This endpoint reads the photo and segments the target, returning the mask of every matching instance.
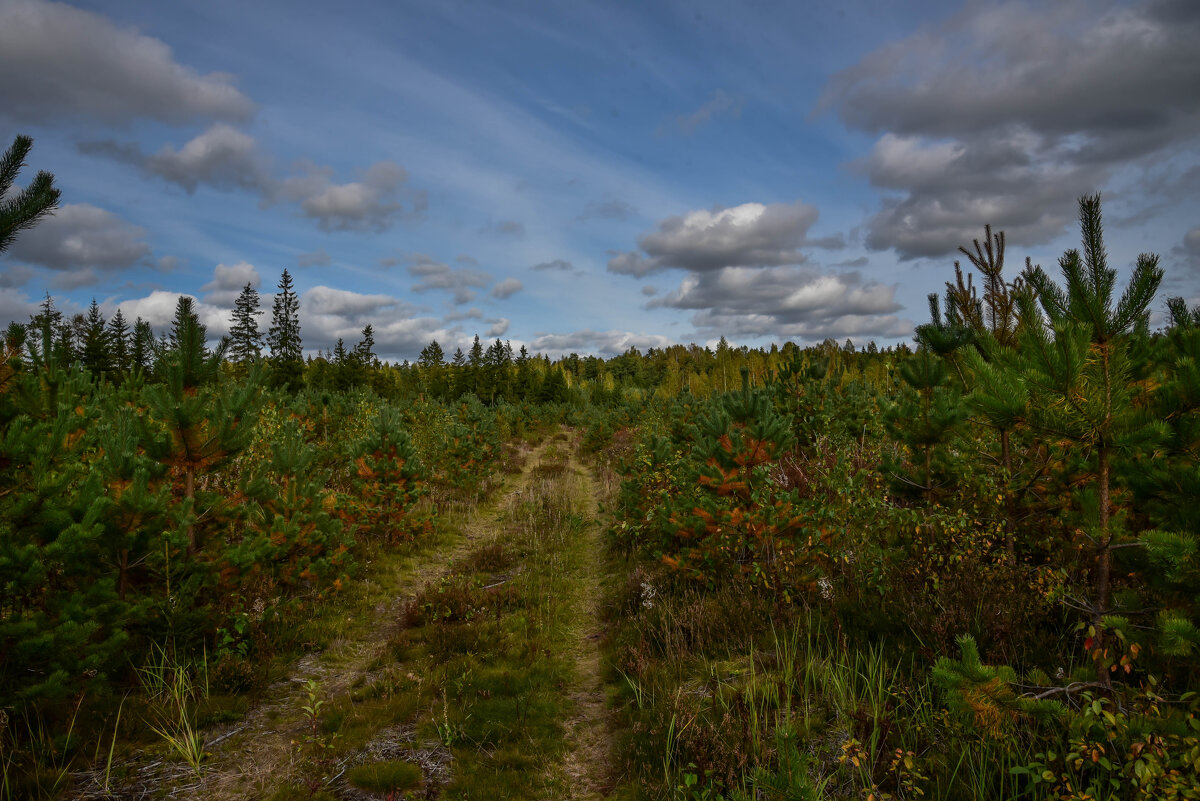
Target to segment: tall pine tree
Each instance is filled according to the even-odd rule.
[[[80,339],[80,355],[84,367],[97,379],[105,377],[111,369],[107,323],[103,316],[95,299],[93,298]]]
[[[230,333],[229,353],[231,360],[241,365],[245,365],[260,358],[263,344],[263,336],[259,329],[257,317],[261,315],[259,294],[248,282],[235,302]]]
[[[119,376],[123,376],[131,367],[130,360],[132,340],[128,324],[121,310],[118,308],[108,323],[107,332],[110,354],[110,365],[113,371]]]
[[[139,317],[135,320],[130,348],[130,369],[135,371],[147,369],[153,363],[155,350],[155,337],[150,323]]]
[[[1061,287],[1037,266],[1027,271],[1024,278],[1036,294],[1046,322],[1038,315],[1028,292],[1020,295],[1022,326],[1021,351],[1028,364],[1024,374],[1031,395],[1034,425],[1053,436],[1076,442],[1088,456],[1091,489],[1081,501],[1088,521],[1083,530],[1095,553],[1094,587],[1090,611],[1099,649],[1102,618],[1110,612],[1112,556],[1123,535],[1113,516],[1112,461],[1118,450],[1132,449],[1166,434],[1161,424],[1148,424],[1139,418],[1135,408],[1140,388],[1135,378],[1135,339],[1147,330],[1149,307],[1164,275],[1154,254],[1139,255],[1127,287],[1113,306],[1117,271],[1109,267],[1103,239],[1100,195],[1080,198],[1079,206],[1083,251],[1069,250],[1059,261],[1066,287]]]
[[[267,337],[267,343],[271,350],[272,380],[274,384],[292,389],[299,388],[303,380],[303,367],[299,315],[299,300],[294,291],[291,275],[284,268],[278,287],[279,291],[274,300],[271,325]]]

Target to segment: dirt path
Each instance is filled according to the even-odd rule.
[[[568,692],[575,708],[575,715],[565,723],[568,749],[563,760],[562,771],[572,792],[571,798],[588,801],[607,797],[609,789],[611,754],[605,686],[602,677],[600,643],[602,637],[600,607],[603,590],[602,531],[598,518],[598,496],[594,477],[586,466],[572,458],[570,468],[576,477],[576,499],[588,521],[585,531],[585,546],[580,552],[579,579],[573,605],[572,642],[571,648],[577,680]]]
[[[473,509],[442,544],[373,571],[360,587],[363,594],[349,605],[346,628],[320,652],[298,659],[285,679],[275,683],[238,723],[204,732],[207,756],[199,778],[173,756],[157,749],[120,767],[125,786],[103,795],[95,777],[83,777],[81,798],[237,800],[241,799],[279,800],[281,788],[301,789],[293,782],[315,771],[303,706],[309,703],[310,681],[315,683],[326,710],[349,706],[364,686],[377,685],[388,669],[422,682],[389,652],[402,628],[403,611],[408,602],[449,575],[454,566],[499,543],[517,543],[517,551],[532,541],[514,521],[529,513],[531,500],[553,487],[551,494],[566,511],[554,531],[541,533],[545,560],[529,564],[527,591],[534,597],[549,592],[529,615],[542,615],[560,654],[570,679],[549,690],[562,700],[561,739],[535,746],[531,739],[519,747],[523,750],[545,748],[549,763],[538,760],[523,789],[505,793],[507,798],[603,799],[611,792],[611,743],[605,685],[602,676],[600,604],[604,588],[602,532],[598,519],[598,485],[590,469],[570,454],[573,444],[562,432],[528,453],[520,475],[509,475],[490,503]],[[368,759],[415,759],[413,724],[397,725],[380,716],[366,749],[348,753],[317,770],[335,798],[376,798],[381,796],[359,793],[340,778],[347,768]],[[471,759],[480,751],[448,749],[436,742],[422,745],[439,751],[440,773],[427,789],[436,794],[442,786],[449,797],[478,797],[479,784],[451,787],[456,772],[470,767],[453,762],[456,758]],[[555,574],[554,591],[536,577]]]
[[[370,576],[367,596],[380,598],[373,608],[358,611],[369,616],[369,623],[351,626],[352,635],[339,638],[322,651],[299,658],[286,678],[273,684],[238,723],[204,732],[207,756],[200,777],[170,755],[156,759],[137,758],[119,768],[115,775],[124,775],[124,787],[112,787],[105,793],[97,772],[78,774],[76,799],[132,799],[166,798],[217,801],[267,798],[280,783],[299,772],[297,744],[305,735],[304,704],[308,703],[308,681],[317,681],[321,697],[327,704],[346,695],[354,683],[363,681],[397,629],[401,609],[421,588],[443,577],[456,560],[461,559],[492,534],[496,521],[516,502],[548,443],[543,443],[526,454],[521,474],[507,476],[491,502],[472,509],[445,545],[398,561],[393,570]]]

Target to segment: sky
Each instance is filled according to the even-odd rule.
[[[1110,263],[1126,278],[1139,252],[1157,253],[1167,274],[1154,311],[1160,321],[1169,295],[1200,302],[1200,4],[1193,0],[997,2],[782,1],[488,2],[151,1],[59,2],[0,0],[0,149],[21,132],[35,139],[19,184],[48,169],[63,193],[60,208],[0,256],[0,321],[27,319],[48,292],[65,313],[82,312],[94,298],[105,312],[167,325],[180,293],[192,295],[212,336],[226,334],[233,302],[246,283],[261,292],[268,326],[272,294],[286,268],[301,298],[301,335],[309,354],[356,343],[369,322],[381,358],[411,361],[434,338],[448,354],[478,335],[556,357],[572,352],[605,356],[680,343],[762,346],[785,342],[900,343],[928,316],[926,297],[953,278],[953,264],[989,224],[1007,234],[1006,273],[1014,277],[1028,258],[1057,276],[1057,259],[1078,243],[1077,199],[1102,191]]]

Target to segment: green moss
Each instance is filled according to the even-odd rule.
[[[413,788],[421,782],[423,775],[420,767],[412,763],[397,760],[365,764],[350,770],[347,777],[351,784],[360,789],[382,793]]]

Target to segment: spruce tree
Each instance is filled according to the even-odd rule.
[[[445,374],[445,354],[437,340],[433,340],[421,351],[418,362],[426,391],[435,398],[443,397],[447,390]]]
[[[83,366],[97,379],[104,378],[110,372],[111,364],[110,346],[106,322],[94,297],[86,317],[86,321],[80,340],[80,355]]]
[[[18,135],[11,146],[0,157],[0,255],[7,250],[19,232],[32,227],[58,207],[60,192],[53,184],[53,174],[40,170],[30,185],[19,191],[11,191],[20,169],[24,166],[25,158],[32,146],[33,141],[29,136]]]
[[[107,334],[110,351],[110,361],[111,367],[118,375],[122,375],[131,369],[131,349],[132,345],[131,332],[123,314],[119,308],[108,323]]]
[[[375,362],[374,345],[375,343],[372,324],[367,324],[362,331],[362,338],[356,345],[354,349],[354,355],[355,359],[361,366],[366,367],[372,366]]]
[[[272,321],[267,337],[267,343],[271,350],[271,362],[273,370],[273,383],[296,390],[302,383],[303,361],[299,316],[299,300],[294,291],[291,275],[284,268],[273,304]]]
[[[213,354],[207,348],[207,329],[200,321],[195,309],[195,300],[189,296],[181,295],[178,300],[175,313],[168,336],[168,351],[160,354],[160,359],[167,363],[169,367],[180,371],[180,379],[186,389],[213,382],[217,368],[227,346],[224,341]]]
[[[130,350],[130,369],[134,371],[144,370],[150,367],[154,360],[155,348],[155,337],[150,323],[138,316],[134,325]]]
[[[457,347],[452,358],[451,365],[454,369],[451,376],[452,380],[451,387],[451,392],[454,397],[458,397],[471,390],[470,382],[466,367],[467,361],[466,356],[461,347]]]
[[[429,343],[420,353],[418,362],[421,367],[430,368],[435,368],[442,367],[445,362],[444,352],[436,339]]]
[[[28,329],[31,354],[36,361],[40,361],[44,364],[50,361],[55,349],[55,343],[63,323],[63,314],[55,308],[53,298],[47,293],[36,314],[31,316]]]
[[[467,356],[467,362],[465,390],[473,393],[478,397],[482,399],[481,389],[483,381],[483,374],[484,352],[478,335],[476,334]]]
[[[229,355],[232,361],[242,365],[246,365],[260,358],[263,344],[263,336],[259,329],[257,317],[264,313],[260,308],[260,300],[258,292],[248,282],[235,302],[230,333]]]

